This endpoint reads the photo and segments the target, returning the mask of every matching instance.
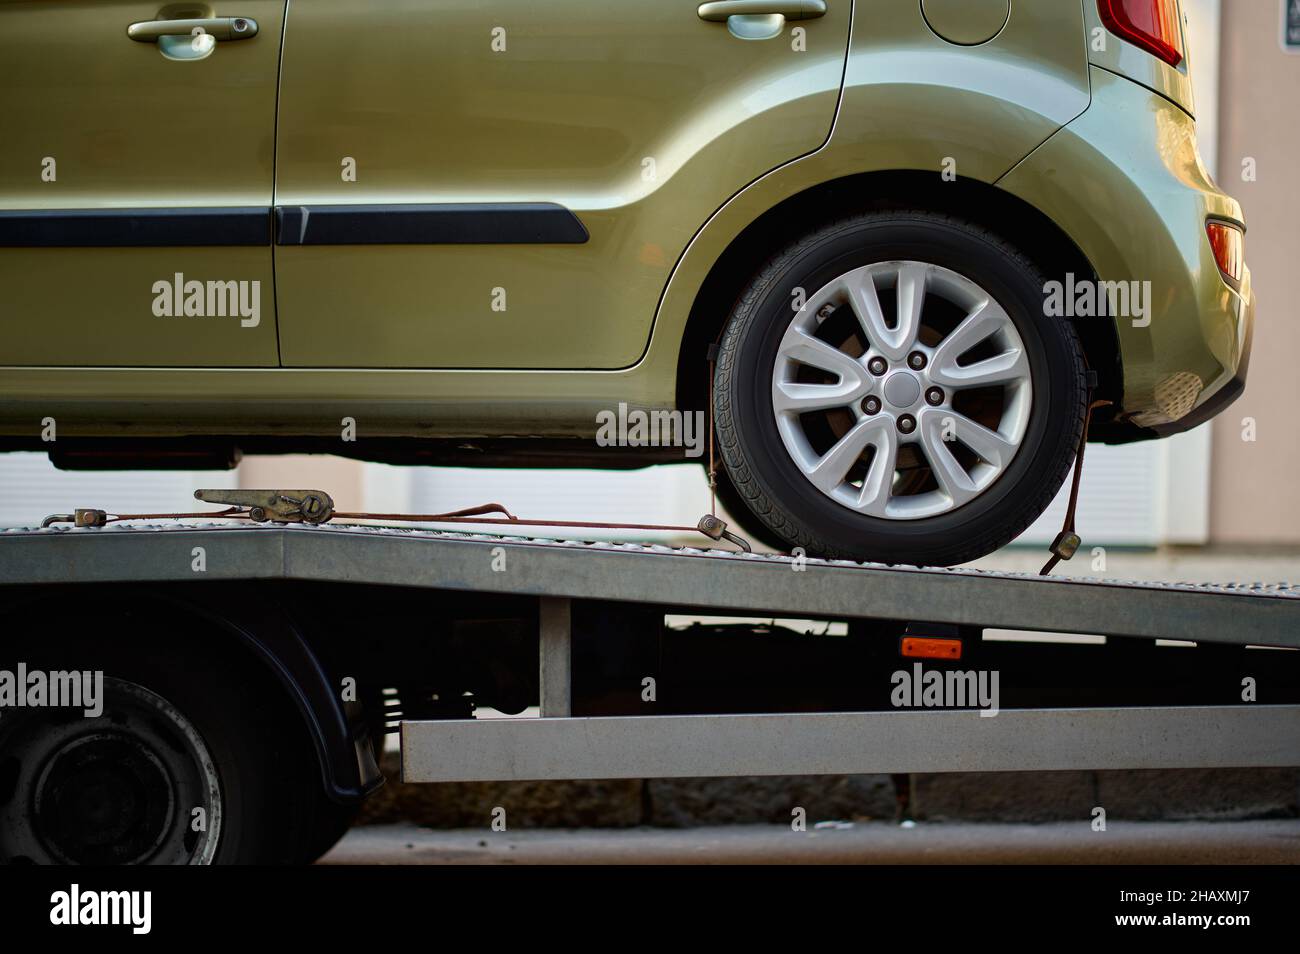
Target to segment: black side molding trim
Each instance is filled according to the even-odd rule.
[[[270,209],[266,207],[228,207],[224,208],[178,208],[0,211],[0,247],[140,247],[269,246],[271,241]]]
[[[583,244],[590,236],[580,220],[568,209],[555,203],[466,203],[462,204],[404,205],[308,206],[278,207],[274,210],[276,243],[282,245],[438,244]],[[231,207],[227,208],[184,208],[0,211],[0,247],[159,247],[266,246],[271,243],[271,210],[263,207]]]
[[[456,203],[452,204],[428,204],[288,206],[276,207],[276,243],[282,245],[448,244],[581,244],[587,242],[590,234],[571,210],[553,203]]]

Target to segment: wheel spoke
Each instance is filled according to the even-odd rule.
[[[774,410],[779,413],[794,413],[798,414],[846,406],[854,402],[856,395],[861,388],[860,381],[842,381],[836,384],[814,384],[790,382],[774,382],[773,404]]]
[[[862,379],[862,367],[854,358],[825,342],[796,328],[791,328],[784,337],[780,349],[780,355],[787,359],[836,375],[840,383],[845,385],[860,383]]]
[[[896,324],[894,328],[887,326],[871,270],[860,270],[845,282],[844,288],[848,301],[871,348],[896,361],[903,360],[916,343],[920,325],[920,317],[924,302],[928,270],[926,266],[914,263],[901,266],[898,274]]]
[[[856,502],[856,509],[869,515],[883,517],[892,495],[893,481],[897,467],[898,438],[891,421],[884,426],[877,428],[868,444],[874,446],[875,453],[863,482],[861,492]]]
[[[972,386],[964,376],[969,369],[958,366],[958,358],[1000,330],[1013,326],[1009,317],[1001,307],[991,299],[987,299],[972,311],[943,339],[935,350],[931,362],[931,376],[936,382],[954,387]],[[941,381],[940,375],[948,380]]]
[[[951,500],[954,507],[959,506],[973,498],[979,492],[970,476],[953,454],[951,442],[944,440],[945,419],[955,419],[956,415],[945,413],[924,415],[920,430],[920,442],[935,478],[942,490]]]
[[[1012,348],[1005,352],[964,366],[959,365],[954,361],[933,365],[930,371],[931,380],[938,385],[955,389],[980,387],[1011,384],[1027,378],[1029,374],[1028,360],[1022,349]]]
[[[951,419],[955,436],[958,440],[991,466],[1002,468],[1009,462],[1016,449],[1016,445],[995,431],[989,429],[966,416],[949,411],[941,416]]]
[[[843,483],[846,475],[881,426],[883,418],[869,419],[861,421],[840,438],[838,442],[805,473],[813,484],[825,493],[831,493]]]
[[[845,290],[850,305],[864,334],[867,346],[882,351],[888,347],[892,332],[887,326],[872,275],[871,270],[864,270],[845,283]]]
[[[896,353],[890,356],[901,361],[915,344],[919,333],[926,292],[926,286],[929,270],[925,265],[911,263],[900,267],[897,288],[897,325],[895,331]]]

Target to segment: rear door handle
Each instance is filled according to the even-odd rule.
[[[730,34],[740,39],[753,40],[770,39],[782,33],[786,20],[805,20],[823,16],[827,11],[826,0],[711,0],[700,5],[697,12],[700,19],[713,22],[726,22]]]
[[[769,15],[779,15],[788,20],[810,19],[822,16],[827,12],[826,0],[711,0],[700,5],[697,11],[699,18],[710,21],[726,21],[730,16]]]
[[[163,37],[209,35],[215,40],[238,40],[251,38],[257,34],[258,28],[256,21],[246,17],[215,17],[199,19],[170,19],[136,22],[128,27],[127,34],[131,39],[143,42],[156,42]]]

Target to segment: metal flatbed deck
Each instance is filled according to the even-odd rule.
[[[994,718],[973,710],[572,717],[570,601],[602,600],[719,614],[847,619],[899,619],[978,627],[1300,649],[1300,589],[1288,585],[1159,583],[1038,576],[964,569],[926,569],[642,544],[582,543],[522,537],[336,524],[314,525],[185,524],[164,526],[114,525],[105,528],[13,530],[0,533],[0,584],[191,582],[197,580],[276,580],[395,586],[538,597],[542,719],[403,721],[401,728],[404,779],[411,781],[641,777],[1300,765],[1300,705],[1183,706],[1004,710]],[[199,575],[191,566],[195,546],[204,548],[207,569]]]
[[[584,599],[605,599],[745,613],[842,618],[894,618],[1032,631],[1092,634],[1300,648],[1300,587],[1283,584],[1209,584],[1124,581],[959,569],[918,568],[643,544],[594,543],[339,524],[274,526],[209,523],[174,526],[113,525],[103,528],[15,530],[0,532],[0,583],[193,581],[197,578],[232,580],[310,580],[319,582],[390,585]],[[191,549],[205,547],[208,569],[201,575],[191,570]],[[505,572],[492,569],[496,547],[507,555]]]

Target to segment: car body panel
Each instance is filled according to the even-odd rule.
[[[1122,414],[1140,427],[1168,425],[1187,415],[1235,378],[1246,353],[1255,302],[1247,269],[1239,292],[1221,278],[1204,226],[1210,217],[1243,224],[1241,206],[1215,186],[1199,157],[1194,120],[1164,97],[1100,68],[1093,68],[1093,108],[1053,137],[1000,182],[1001,187],[1043,210],[1069,233],[1104,281],[1151,282],[1151,314],[1116,320],[1126,381]]]
[[[250,41],[221,43],[202,61],[166,60],[157,45],[127,38],[128,24],[158,18],[159,4],[118,0],[90,4],[59,0],[0,3],[0,111],[4,117],[3,147],[0,151],[0,208],[11,211],[270,207],[273,185],[275,113],[280,31],[286,0],[240,0],[240,14],[258,20],[261,34]],[[0,248],[0,285],[4,290],[5,333],[0,338],[0,366],[275,366],[278,362],[269,230],[265,246]],[[258,281],[263,294],[256,326],[228,318],[159,318],[153,311],[155,281],[172,282],[178,272],[187,280]]]
[[[732,37],[724,24],[702,21],[693,0],[609,4],[591,0],[445,5],[409,0],[359,7],[350,0],[313,0],[290,8],[281,87],[276,199],[282,206],[552,202],[573,211],[590,234],[585,244],[520,243],[282,246],[275,249],[283,363],[291,367],[548,368],[606,369],[630,366],[642,355],[667,276],[699,224],[736,192],[773,167],[821,147],[831,132],[843,74],[852,3],[832,0],[825,15],[770,40],[751,42]],[[355,181],[340,173],[346,158],[356,160]]]
[[[1045,140],[1088,108],[1090,96],[1079,5],[1072,1],[1015,6],[1009,21],[992,41],[973,48],[951,44],[930,33],[916,5],[894,0],[880,0],[871,6],[878,16],[856,16],[840,117],[830,142],[816,153],[773,171],[731,200],[705,224],[674,271],[659,311],[653,342],[641,366],[656,376],[676,367],[679,345],[692,307],[712,267],[743,231],[770,209],[824,183],[868,173],[917,170],[933,174],[936,192],[941,196],[945,172],[992,185]]]

